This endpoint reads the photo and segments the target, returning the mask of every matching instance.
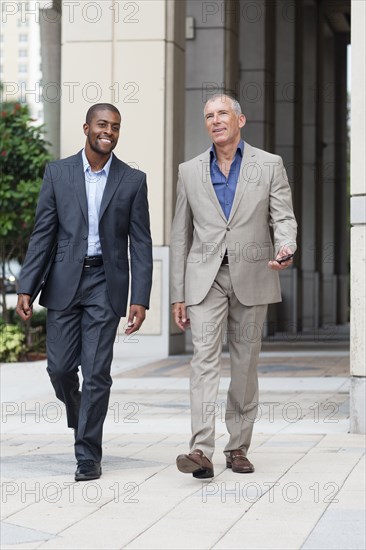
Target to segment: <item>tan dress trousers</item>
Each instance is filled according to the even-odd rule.
[[[188,311],[191,325],[194,354],[191,364],[190,387],[192,434],[190,442],[190,450],[201,449],[208,458],[212,459],[215,443],[215,422],[218,411],[217,398],[220,376],[220,360],[223,342],[226,337],[229,345],[231,371],[231,380],[228,392],[225,420],[230,437],[224,451],[226,454],[231,450],[242,449],[246,454],[250,444],[258,406],[258,387],[257,366],[261,343],[262,329],[268,305],[246,306],[239,302],[233,291],[228,265],[223,265],[219,270],[210,290],[203,301],[196,305],[189,306]]]

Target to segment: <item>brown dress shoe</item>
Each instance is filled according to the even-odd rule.
[[[233,472],[238,473],[253,473],[255,469],[252,463],[246,457],[243,450],[240,449],[236,450],[230,451],[230,455],[226,459],[226,464],[227,468],[231,468]]]
[[[202,479],[214,477],[214,471],[212,462],[205,456],[201,450],[197,449],[188,454],[183,454],[178,456],[176,460],[177,467],[180,472],[187,473],[192,473],[193,477],[200,479]]]

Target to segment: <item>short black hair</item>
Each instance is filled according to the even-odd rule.
[[[105,110],[117,113],[121,117],[119,110],[113,105],[108,103],[100,103],[94,105],[89,108],[86,114],[86,123],[89,124],[94,116],[99,111]]]

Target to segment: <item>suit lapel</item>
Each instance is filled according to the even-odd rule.
[[[85,182],[85,176],[83,168],[82,156],[80,152],[77,156],[77,162],[75,168],[75,173],[73,178],[72,178],[76,194],[78,200],[86,223],[88,224],[88,212],[86,191]]]
[[[233,203],[229,218],[227,223],[230,223],[238,207],[249,179],[252,171],[254,167],[254,163],[255,153],[253,148],[249,144],[245,142],[244,149],[244,153],[240,168],[240,171],[238,179]]]
[[[122,164],[113,154],[112,162],[110,168],[102,199],[100,209],[99,220],[101,219],[117,188],[120,182],[127,167]]]
[[[210,199],[218,211],[220,215],[226,223],[226,218],[216,194],[212,182],[210,172],[210,149],[209,149],[200,156],[197,165],[197,169],[199,176],[199,178],[203,185]]]

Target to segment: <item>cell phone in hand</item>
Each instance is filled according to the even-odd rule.
[[[281,264],[293,258],[294,256],[294,254],[289,254],[287,255],[282,257],[276,260],[277,262],[277,263]]]

